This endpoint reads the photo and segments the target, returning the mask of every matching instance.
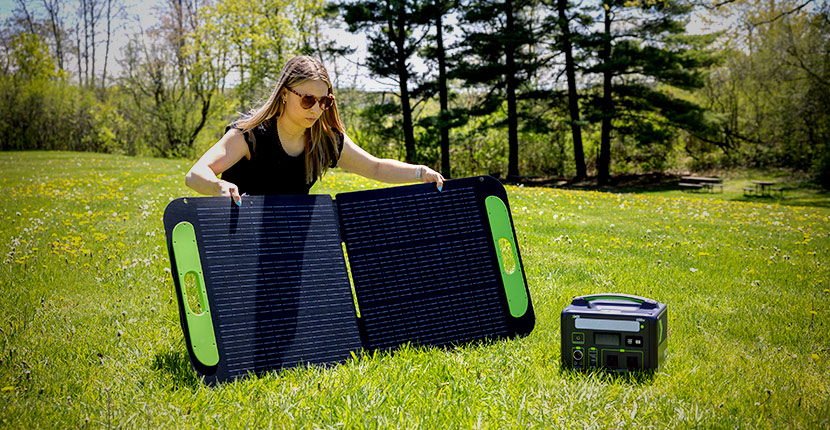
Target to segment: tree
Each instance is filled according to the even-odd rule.
[[[570,25],[571,19],[568,15],[568,9],[573,8],[566,0],[556,0],[557,22],[559,29],[559,49],[565,54],[565,69],[568,93],[568,107],[573,141],[574,157],[576,172],[575,180],[581,180],[588,176],[584,156],[581,127],[579,100],[578,90],[576,84],[576,64],[573,54],[573,37]]]
[[[441,166],[442,175],[446,178],[451,178],[450,149],[449,133],[452,127],[457,124],[449,107],[448,70],[444,32],[446,28],[443,21],[445,16],[458,6],[455,0],[434,0],[429,10],[435,30],[434,43],[434,52],[427,52],[426,58],[435,58],[438,65],[438,78],[437,82],[439,97],[440,110],[438,120],[438,125],[440,136],[440,144]]]
[[[43,125],[49,120],[42,115],[49,107],[50,82],[56,75],[55,67],[46,45],[39,35],[24,32],[15,36],[10,43],[8,54],[9,74],[0,76],[0,97],[3,107],[0,123],[0,137],[2,149],[10,149],[47,148],[43,132]]]
[[[714,124],[703,108],[693,101],[681,97],[670,88],[692,91],[703,86],[703,70],[714,63],[715,59],[705,48],[715,39],[712,35],[693,36],[684,34],[685,26],[681,20],[690,13],[690,6],[678,0],[603,0],[600,10],[602,29],[590,35],[582,45],[593,52],[597,62],[585,70],[602,76],[602,87],[590,97],[590,119],[601,121],[601,137],[598,164],[598,183],[607,184],[610,178],[611,152],[611,138],[614,131],[644,147],[664,145],[671,145],[672,130],[683,130],[704,137],[714,132]]]
[[[830,125],[830,108],[826,102],[830,97],[830,51],[826,42],[830,36],[830,5],[824,4],[811,10],[805,10],[803,1],[765,2],[754,0],[728,2],[715,12],[716,16],[727,15],[735,17],[735,24],[722,35],[719,53],[724,59],[722,65],[714,69],[700,95],[707,107],[726,118],[721,127],[720,135],[710,141],[693,142],[697,162],[720,165],[735,164],[762,167],[781,167],[813,172],[825,187],[830,188]],[[714,150],[724,153],[721,157],[712,156]]]
[[[252,101],[258,101],[260,94],[271,90],[286,60],[302,52],[314,29],[313,25],[324,12],[322,0],[219,0],[205,10],[198,28],[200,45],[208,49],[211,55],[228,60],[228,71],[239,77],[235,87],[241,110],[248,110]]]
[[[113,31],[117,30],[117,26],[114,26],[114,20],[125,17],[125,11],[121,0],[105,0],[106,37],[105,42],[105,49],[101,82],[101,90],[105,88],[107,81],[107,70],[109,62],[112,37]],[[58,0],[43,0],[44,2],[49,1],[60,1]]]
[[[55,52],[58,68],[64,69],[64,35],[65,31],[61,14],[61,9],[63,5],[63,0],[42,0],[44,8],[49,16],[49,25],[53,39],[54,37]]]
[[[215,65],[203,49],[202,40],[196,37],[199,20],[195,8],[195,4],[178,0],[171,0],[162,11],[160,24],[141,37],[137,37],[131,40],[123,53],[122,66],[125,74],[121,79],[124,90],[131,94],[136,107],[154,120],[149,128],[151,133],[158,131],[162,135],[149,139],[157,154],[164,156],[188,156],[192,153],[194,141],[212,113],[212,102],[224,77],[224,69],[211,67]]]
[[[417,85],[418,78],[412,70],[410,60],[419,48],[427,33],[426,28],[430,16],[425,11],[426,4],[418,0],[357,0],[350,3],[343,3],[339,6],[345,11],[344,18],[351,32],[366,31],[369,40],[367,66],[374,75],[396,81],[398,85],[406,161],[412,163],[416,162],[416,149],[414,132],[413,111],[416,105],[413,101],[413,96],[418,96],[410,90],[410,85]]]
[[[465,42],[460,47],[454,59],[457,67],[454,76],[463,80],[466,84],[481,89],[483,96],[482,104],[469,112],[474,115],[488,114],[506,105],[506,118],[508,133],[508,177],[519,177],[518,102],[521,84],[531,82],[531,76],[545,63],[532,48],[542,39],[529,16],[535,5],[535,0],[477,0],[465,5],[462,17]]]
[[[447,40],[447,36],[452,37],[452,33],[455,27],[446,25],[445,21],[446,17],[454,14],[458,7],[458,2],[454,0],[433,0],[424,7],[431,28],[419,53],[430,70],[422,79],[415,91],[423,98],[433,99],[437,94],[439,106],[437,113],[433,114],[430,107],[428,114],[422,114],[416,124],[426,131],[419,135],[423,154],[429,152],[422,147],[432,145],[434,141],[438,141],[438,155],[440,159],[441,170],[444,177],[448,178],[452,176],[452,172],[450,160],[450,131],[466,122],[466,116],[457,109],[450,109],[450,100],[455,97],[450,88],[450,77],[454,74],[455,66],[448,52],[454,48]]]

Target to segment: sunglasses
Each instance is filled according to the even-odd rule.
[[[311,109],[315,103],[319,103],[320,109],[325,110],[329,108],[333,105],[335,98],[333,94],[329,94],[323,97],[319,98],[315,96],[306,94],[301,94],[291,88],[286,86],[285,88],[289,91],[295,94],[301,98],[300,102],[300,106],[304,109]]]

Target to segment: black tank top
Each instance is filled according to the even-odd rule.
[[[240,194],[245,193],[249,195],[306,195],[317,180],[316,176],[310,183],[306,183],[306,173],[305,160],[306,150],[296,156],[291,156],[286,153],[279,139],[276,124],[276,117],[265,121],[254,129],[243,134],[251,155],[250,161],[244,157],[228,169],[222,175],[222,179],[237,185]],[[342,133],[335,131],[338,148],[338,156],[342,152],[344,137]],[[225,128],[225,133],[232,128],[240,129],[234,123]],[[333,160],[331,167],[336,167],[338,160]]]

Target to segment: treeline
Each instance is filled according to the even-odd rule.
[[[110,52],[112,37],[127,21],[121,0],[19,0],[16,10],[3,24],[0,129],[1,149],[67,149],[178,157],[194,157],[220,137],[226,123],[267,96],[285,60],[298,53],[319,56],[339,78],[337,63],[350,50],[327,38],[321,28],[344,24],[350,32],[368,37],[368,53],[360,65],[374,77],[396,84],[390,91],[366,91],[345,79],[337,79],[338,102],[351,136],[373,154],[433,165],[449,176],[481,174],[565,176],[579,179],[595,175],[601,184],[610,182],[613,174],[680,169],[698,170],[744,166],[789,168],[813,174],[830,188],[830,7],[823,2],[797,1],[726,0],[706,5],[683,0],[598,0],[575,3],[564,0],[351,0],[325,3],[320,0],[165,0],[153,25],[135,32],[116,56]],[[736,24],[711,35],[691,35],[685,28],[694,8],[709,8],[704,16]]]

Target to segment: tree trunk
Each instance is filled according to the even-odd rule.
[[[200,95],[199,97],[201,102],[200,119],[199,123],[195,126],[193,131],[190,135],[188,143],[188,148],[192,149],[195,141],[199,133],[205,125],[208,117],[210,113],[210,108],[211,104],[212,94],[208,92],[207,95]]]
[[[183,89],[185,82],[185,69],[183,52],[184,40],[184,35],[186,31],[184,27],[184,7],[183,0],[175,0],[174,4],[175,22],[176,28],[175,41],[174,43],[177,61],[179,84]]]
[[[583,179],[587,176],[586,167],[584,156],[580,122],[580,114],[578,96],[575,80],[575,65],[573,60],[571,34],[569,27],[569,22],[566,14],[567,0],[558,0],[557,5],[560,27],[562,34],[561,38],[562,48],[565,54],[566,66],[566,72],[568,88],[568,99],[570,118],[570,124],[572,133],[576,174],[575,180],[579,180]]]
[[[90,0],[90,5],[89,9],[90,15],[90,19],[91,61],[91,71],[90,75],[91,79],[90,85],[93,89],[95,86],[95,64],[96,54],[95,56],[96,48],[95,37],[96,17],[95,10],[96,4],[96,0]]]
[[[77,53],[76,57],[78,70],[78,76],[79,86],[83,86],[82,64],[81,45],[81,40],[79,23],[76,22],[75,28],[76,44]]]
[[[407,57],[405,53],[406,33],[406,14],[405,9],[401,6],[397,19],[397,32],[392,32],[396,46],[396,69],[399,81],[399,86],[401,94],[401,107],[403,119],[403,126],[405,149],[405,161],[408,163],[415,163],[416,153],[415,149],[414,130],[412,116],[412,110],[408,88],[409,74],[406,63]]]
[[[441,140],[440,144],[441,152],[441,167],[442,175],[448,179],[451,175],[449,144],[449,128],[446,123],[448,110],[448,95],[446,69],[446,62],[443,38],[443,31],[442,18],[444,13],[444,9],[438,9],[436,21],[436,39],[439,73],[439,94],[441,118],[440,121],[440,130]]]
[[[515,33],[513,4],[513,0],[507,0],[505,5],[506,11],[506,31],[508,36],[505,44],[506,62],[506,81],[508,117],[508,177],[515,177],[517,180],[519,175],[518,162],[518,129],[517,106],[516,94],[517,90],[516,73],[516,67],[514,55],[514,44],[512,40]]]
[[[598,184],[603,185],[608,184],[610,177],[610,161],[611,157],[610,150],[611,117],[613,112],[612,89],[612,72],[609,67],[611,46],[611,37],[610,30],[611,24],[610,5],[604,3],[609,6],[605,8],[604,19],[604,28],[603,45],[600,56],[602,64],[604,65],[603,74],[603,87],[602,110],[601,133],[600,151],[598,163]]]
[[[107,66],[108,62],[108,56],[110,47],[111,37],[111,31],[112,13],[111,15],[112,0],[107,0],[107,13],[106,17],[107,21],[107,29],[106,36],[105,53],[102,76],[101,85],[102,91],[105,87],[106,83]]]
[[[62,26],[60,23],[60,19],[59,15],[60,11],[60,0],[43,0],[43,4],[49,16],[52,33],[55,40],[56,54],[59,69],[64,70],[64,62],[63,47],[61,35]]]

